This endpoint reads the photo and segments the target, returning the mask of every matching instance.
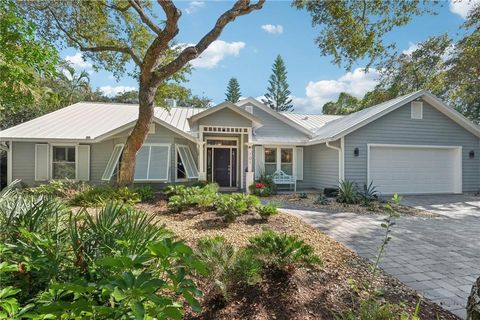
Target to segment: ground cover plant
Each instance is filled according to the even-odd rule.
[[[192,249],[154,221],[151,215],[120,202],[110,202],[94,213],[82,209],[75,213],[64,202],[54,197],[35,194],[10,189],[0,194],[0,276],[2,288],[0,296],[0,318],[15,319],[31,318],[46,319],[62,318],[127,319],[135,318],[182,319],[186,304],[192,310],[201,311],[197,299],[200,294],[193,275],[206,273],[204,265],[193,253]]]

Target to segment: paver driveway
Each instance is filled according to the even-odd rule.
[[[433,218],[413,217],[398,217],[392,232],[392,239],[380,264],[383,269],[420,293],[461,317],[466,318],[465,305],[473,283],[480,274],[480,198],[472,195],[444,195],[440,196],[411,196],[403,198],[402,203],[434,212],[442,216]],[[299,216],[311,224],[349,247],[365,258],[373,260],[383,236],[383,230],[380,226],[383,217],[376,215],[360,215],[352,213],[330,213],[302,210],[291,208],[283,210]]]

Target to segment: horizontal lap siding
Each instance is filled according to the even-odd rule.
[[[479,186],[479,167],[480,161],[479,139],[428,104],[423,102],[423,119],[411,119],[411,112],[410,103],[404,106],[345,136],[345,179],[354,181],[360,186],[367,182],[367,144],[392,144],[425,145],[462,146],[463,191],[477,191]],[[475,150],[475,158],[470,160],[468,154],[471,150]],[[359,157],[354,157],[354,148],[359,148]]]
[[[238,113],[229,109],[224,109],[215,112],[202,118],[198,120],[199,125],[212,126],[221,126],[242,127],[251,127],[251,121]]]
[[[304,172],[304,176],[309,175],[311,180],[311,187],[321,190],[327,187],[337,187],[339,179],[338,175],[339,169],[338,151],[330,148],[323,144],[310,146],[305,148],[310,154],[310,168]]]

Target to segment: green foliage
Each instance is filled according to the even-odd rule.
[[[280,55],[277,56],[272,67],[272,73],[269,79],[269,85],[267,88],[267,93],[265,93],[265,99],[262,101],[266,104],[271,108],[276,111],[293,111],[293,107],[292,103],[291,94],[287,80],[287,73],[284,61]]]
[[[269,203],[265,205],[261,205],[257,206],[257,211],[261,218],[266,220],[267,219],[272,216],[278,214],[278,209],[277,205],[271,202],[269,202]]]
[[[338,97],[337,101],[332,101],[328,102],[323,105],[322,113],[330,115],[340,115],[349,114],[358,110],[360,102],[357,98],[345,92],[341,92]]]
[[[205,210],[211,208],[214,204],[218,196],[218,184],[208,184],[203,187],[186,187],[181,185],[175,186],[175,185],[167,187],[164,191],[169,197],[168,205],[169,209],[175,212],[179,212],[193,206],[198,206],[201,210]]]
[[[306,244],[296,236],[276,233],[270,230],[264,230],[262,233],[249,239],[250,243],[249,247],[255,254],[266,266],[291,274],[297,267],[310,266],[321,263],[321,259],[314,254],[314,250],[310,245]]]
[[[298,194],[298,198],[301,199],[308,199],[308,194],[306,192],[302,192]]]
[[[207,278],[212,286],[213,291],[219,290],[223,297],[228,300],[235,291],[235,289],[243,285],[254,285],[260,281],[261,266],[260,262],[256,259],[249,250],[234,248],[231,244],[227,243],[223,237],[216,237],[214,238],[205,238],[200,240],[197,245],[197,254],[202,262],[206,265],[208,272]]]
[[[146,202],[154,200],[155,196],[155,192],[152,187],[148,185],[144,185],[144,186],[135,187],[134,190],[134,191],[140,198],[142,202]]]
[[[234,199],[238,201],[242,201],[246,203],[247,207],[250,212],[261,204],[260,200],[257,196],[253,195],[249,195],[244,193],[232,193],[230,196]]]
[[[228,83],[226,95],[226,99],[225,100],[230,102],[235,103],[239,101],[241,96],[240,87],[240,86],[237,79],[235,78],[231,78]]]
[[[219,196],[215,202],[215,207],[218,213],[223,216],[226,222],[235,222],[236,218],[248,212],[249,208],[248,209],[248,204],[246,200],[234,195],[223,194]]]
[[[369,206],[371,202],[377,200],[378,198],[378,193],[375,186],[373,185],[373,181],[371,181],[368,185],[364,184],[363,190],[359,193],[359,196],[363,205],[365,206]]]
[[[295,0],[292,5],[298,9],[305,9],[311,14],[313,27],[319,27],[320,33],[315,41],[323,56],[332,56],[335,64],[345,64],[349,69],[358,59],[367,59],[367,68],[374,62],[382,59],[394,48],[394,44],[384,42],[383,37],[395,27],[406,25],[411,19],[428,11],[428,6],[419,2],[407,1],[368,1],[364,2],[352,1],[319,1]]]
[[[340,184],[337,197],[336,196],[337,202],[347,204],[357,204],[359,200],[359,194],[357,188],[357,187],[353,182],[348,180],[343,180]]]
[[[249,191],[253,194],[262,197],[267,197],[271,195],[276,193],[276,186],[273,181],[273,179],[270,175],[261,174],[259,179],[256,182],[249,186]]]
[[[323,194],[319,195],[318,197],[314,202],[314,204],[321,205],[328,205],[329,203],[329,199]]]
[[[154,216],[117,203],[110,203],[95,214],[83,209],[74,215],[56,198],[8,190],[0,194],[0,222],[2,226],[0,233],[0,276],[2,283],[0,294],[0,318],[17,319],[31,318],[38,319],[65,319],[78,318],[101,319],[181,319],[187,304],[194,311],[201,311],[197,297],[201,294],[195,284],[193,275],[206,273],[205,265],[195,257],[191,248],[176,239],[162,227],[153,222]]]
[[[101,206],[110,201],[120,201],[127,204],[132,205],[141,201],[141,197],[134,191],[126,187],[114,188],[110,186],[97,186],[88,188],[83,191],[76,194],[69,200],[69,204],[74,206],[91,207],[96,207]]]
[[[404,311],[402,311],[401,305],[392,304],[387,302],[382,303],[374,299],[368,299],[361,302],[358,311],[349,310],[341,315],[338,319],[345,320],[397,320],[395,319],[404,320],[421,320],[418,316],[418,307],[413,315],[409,315]]]

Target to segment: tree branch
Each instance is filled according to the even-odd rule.
[[[190,61],[198,57],[203,51],[207,49],[210,44],[218,38],[227,24],[235,20],[239,16],[245,15],[255,10],[258,10],[262,8],[265,0],[259,0],[256,4],[250,5],[250,0],[238,0],[231,9],[222,14],[217,20],[213,28],[194,46],[190,46],[184,49],[178,56],[178,57],[171,62],[155,71],[152,81],[157,85],[173,74],[180,70],[182,67]],[[157,0],[162,4],[163,0]]]
[[[140,2],[137,0],[128,0],[130,4],[138,14],[143,23],[145,23],[152,31],[158,35],[162,32],[161,28],[159,27],[150,19],[142,8]]]
[[[134,52],[132,48],[128,47],[123,47],[111,45],[100,45],[93,47],[85,47],[79,40],[74,37],[63,27],[52,9],[48,8],[50,13],[54,19],[57,26],[68,38],[78,46],[81,51],[99,52],[110,51],[128,54],[137,65],[141,66],[142,63],[140,59]]]

